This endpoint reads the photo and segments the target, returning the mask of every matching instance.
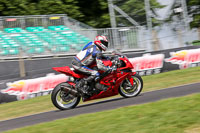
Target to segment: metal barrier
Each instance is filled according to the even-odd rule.
[[[188,44],[194,40],[198,40],[197,34],[195,31],[191,30],[186,32],[187,31],[182,30],[174,31],[170,31],[168,27],[164,26],[163,26],[159,32],[155,30],[151,33],[144,27],[113,28],[95,29],[87,25],[76,20],[71,18],[64,14],[55,14],[51,15],[40,15],[18,16],[5,16],[0,17],[0,33],[6,30],[6,28],[16,28],[16,27],[24,29],[27,33],[28,34],[33,34],[26,31],[27,26],[28,27],[40,27],[48,28],[48,26],[54,26],[63,25],[71,29],[71,30],[81,34],[92,40],[94,39],[96,35],[107,35],[110,41],[110,48],[127,49],[131,49],[140,48],[144,49],[148,51],[152,51],[173,48],[175,48],[190,45]],[[11,36],[14,34],[9,34],[7,35]],[[46,31],[49,32],[54,32],[52,31]],[[69,52],[74,52],[73,50]],[[55,31],[58,32],[60,31]]]
[[[138,48],[138,27],[109,28],[95,29],[89,26],[71,18],[64,14],[54,14],[52,15],[40,15],[18,16],[8,16],[0,17],[0,57],[4,56],[5,58],[19,56],[19,55],[23,56],[48,55],[64,53],[75,53],[81,50],[82,47],[87,43],[94,40],[97,35],[105,35],[108,37],[110,44],[109,49],[134,49]],[[65,29],[50,29],[54,26],[64,26]],[[37,27],[38,30],[29,30]]]
[[[17,33],[10,33],[2,32],[0,38],[4,41],[0,41],[0,45],[3,47],[0,47],[0,56],[4,56],[6,58],[10,57],[19,56],[21,52],[21,56],[27,56],[50,55],[67,54],[72,53],[76,53],[81,50],[83,46],[87,44],[88,42],[93,41],[96,36],[99,35],[106,35],[108,38],[110,43],[109,44],[109,49],[119,49],[123,50],[130,49],[135,49],[139,48],[137,36],[138,29],[134,27],[129,27],[127,28],[120,28],[92,29],[84,29],[64,30],[54,31],[47,28],[46,27],[44,31],[36,32],[28,32],[28,30],[25,30],[21,28],[21,31]],[[34,22],[34,26],[39,25],[40,20],[38,18],[38,23]]]
[[[54,14],[50,15],[37,15],[19,16],[5,16],[0,17],[0,27],[2,31],[5,28],[13,28],[18,27],[23,28],[30,27],[41,26],[45,27],[52,26],[61,25],[65,25],[72,29],[91,29],[93,28],[89,26],[76,20],[69,17],[65,14]]]
[[[17,17],[12,16],[8,17],[4,17],[1,19],[2,23],[1,21],[2,25],[1,27],[4,28],[12,28],[19,27],[23,27],[23,22],[22,21],[24,20],[23,17],[20,16],[16,18]]]
[[[91,29],[77,30],[73,30],[79,33],[84,35],[92,40],[98,35],[106,35],[108,37],[109,43],[109,49],[115,49],[113,48],[122,49],[135,49],[139,48],[138,41],[138,35],[137,33],[139,29],[135,27],[125,27],[121,28],[113,28],[95,29]],[[115,34],[116,36],[113,35]]]

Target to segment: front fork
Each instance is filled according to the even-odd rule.
[[[137,73],[135,72],[134,72],[130,73],[130,74],[126,79],[126,80],[128,83],[129,84],[133,87],[135,84],[134,79],[131,77],[133,76]]]

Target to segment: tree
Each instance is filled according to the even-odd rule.
[[[90,0],[86,0],[82,1],[78,0],[0,0],[0,15],[3,16],[11,16],[32,15],[38,15],[59,14],[67,14],[67,16],[71,17],[89,25],[95,27],[109,27],[110,25],[109,16],[108,11],[107,0],[94,0],[96,1]]]
[[[144,0],[120,0],[122,1],[117,1],[115,4],[117,5],[132,18],[136,21],[141,25],[147,25],[146,18],[146,14],[145,9]],[[155,12],[155,10],[165,7],[165,6],[162,5],[155,0],[150,0],[151,9],[152,13],[152,21],[154,26],[159,24],[159,19],[157,19],[158,15]],[[123,25],[130,26],[132,26],[133,25],[126,21],[125,18],[122,17],[121,19],[121,17],[116,20]]]
[[[200,26],[200,1],[198,0],[187,0],[188,13],[192,18],[193,16],[193,20],[190,24],[191,28],[199,28]]]
[[[45,14],[43,15],[48,14],[46,15],[51,14],[66,14],[71,17],[75,19],[80,19],[80,20],[85,16],[79,11],[79,7],[77,5],[77,0],[40,0],[37,4],[37,9],[39,10],[40,14]]]
[[[82,1],[78,0],[0,0],[0,15],[3,16],[11,16],[30,15],[63,14],[67,14],[68,16],[78,20],[89,25],[97,28],[106,27],[110,27],[110,18],[108,10],[108,5],[107,0],[86,0]],[[122,0],[119,2],[123,4],[120,6],[125,12],[130,13],[131,17],[132,17],[141,24],[146,24],[146,20],[144,8],[144,0]],[[152,8],[152,11],[156,8],[161,8],[160,4],[155,1],[157,0],[151,0],[151,3],[155,8]],[[154,24],[157,22],[154,18],[153,20]],[[138,11],[142,9],[143,11],[139,12]],[[124,21],[125,19],[121,22],[128,23]],[[138,12],[137,14],[137,15],[134,13]]]
[[[200,1],[196,0],[186,0],[187,4],[188,16],[193,19],[192,20],[190,23],[190,28],[198,28],[199,32],[199,41],[200,39]],[[183,13],[181,5],[181,1],[174,1],[174,3],[171,9],[174,11],[170,14],[170,15],[168,19],[166,19],[166,21],[171,22],[172,22],[176,21],[177,23],[178,24],[174,25],[174,30],[178,29],[177,28],[177,26],[183,25],[183,21],[179,21],[182,20],[183,20]]]
[[[194,20],[190,22],[190,27],[193,28],[198,28],[199,38],[200,41],[200,1],[198,0],[187,0],[188,13],[193,19]]]
[[[79,8],[80,6],[80,11],[86,16],[83,21],[85,23],[91,26],[99,28],[104,27],[110,27],[110,19],[108,11],[108,7],[107,0],[85,0],[83,1],[79,1],[78,4]]]
[[[85,16],[79,11],[79,7],[77,6],[78,0],[0,0],[0,15],[3,16],[10,16],[29,15],[39,15],[58,14],[67,14],[67,15],[76,19],[81,19]]]
[[[39,13],[36,9],[36,5],[35,3],[31,3],[27,0],[0,0],[0,15],[3,16],[13,16],[28,15],[34,15]]]

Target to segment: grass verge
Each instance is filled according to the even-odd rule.
[[[190,130],[194,125],[194,130],[198,130],[195,125],[200,125],[200,108],[199,104],[200,98],[200,94],[195,94],[179,98],[173,98],[156,102],[141,105],[124,107],[122,108],[106,111],[95,113],[82,115],[65,119],[56,120],[51,122],[36,125],[6,132],[7,133],[26,133],[27,131],[30,133],[41,133],[45,132],[52,133],[81,133],[85,132],[90,133],[127,133],[131,132],[138,133],[183,133],[188,131],[188,126]]]
[[[143,92],[148,91],[156,90],[180,85],[198,82],[200,82],[200,67],[195,67],[197,68],[192,68],[181,70],[172,71],[164,73],[153,75],[147,76],[143,76],[144,86]],[[18,101],[4,104],[0,104],[0,120],[4,120],[22,116],[24,116],[39,113],[57,109],[52,105],[50,98],[50,96],[42,96],[40,97],[22,101]]]

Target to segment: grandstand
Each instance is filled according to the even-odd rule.
[[[23,55],[44,54],[55,53],[74,51],[73,52],[79,51],[82,46],[83,45],[91,41],[89,38],[74,31],[65,25],[70,25],[70,21],[64,21],[65,15],[59,15],[50,16],[44,15],[46,16],[39,16],[41,17],[35,16],[13,17],[4,17],[2,20],[3,26],[1,31],[0,32],[0,55],[2,56],[19,55],[20,51],[21,53],[22,51]],[[71,26],[82,28],[79,25],[75,24],[74,20],[71,19]]]
[[[101,30],[96,30],[82,23],[77,21],[70,18],[65,15],[42,15],[38,16],[21,16],[17,17],[17,16],[6,17],[0,18],[0,25],[1,29],[0,34],[0,55],[5,57],[10,56],[17,56],[19,55],[26,56],[39,55],[37,54],[44,55],[53,54],[65,52],[71,52],[69,53],[80,51],[83,46],[94,39],[97,34],[110,34],[110,37],[112,36],[112,31],[106,30],[105,29]],[[130,36],[131,35],[135,36],[135,33],[127,31],[128,35],[126,34],[121,34],[120,29],[119,31],[121,39],[121,44],[123,43],[128,44],[126,38],[130,38],[127,40],[132,40]],[[110,39],[111,43],[114,44],[111,39]]]
[[[67,27],[63,25],[59,25],[57,26],[49,26],[46,28],[40,26],[38,27],[27,27],[24,29],[18,27],[14,28],[4,28],[4,32],[1,32],[0,35],[1,40],[0,44],[1,48],[1,55],[18,55],[19,53],[19,49],[21,49],[24,53],[29,54],[36,54],[52,52],[67,52],[71,49],[74,49],[74,51],[80,50],[80,47],[85,44],[91,41],[91,40],[83,35],[80,34],[73,31]],[[8,34],[10,33],[15,33],[13,34]]]

